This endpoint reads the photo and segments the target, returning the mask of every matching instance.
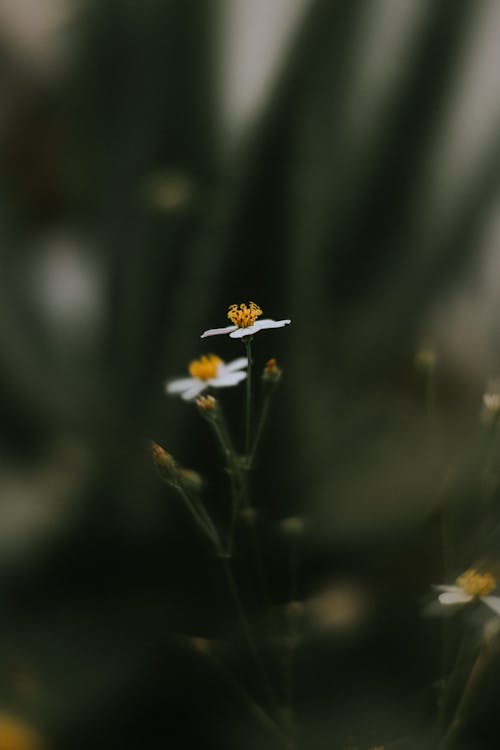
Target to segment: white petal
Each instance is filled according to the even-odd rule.
[[[461,589],[457,591],[441,593],[438,598],[440,603],[444,605],[451,605],[464,604],[472,601],[473,597],[467,594]]]
[[[268,329],[275,328],[280,328],[291,323],[291,319],[285,319],[277,321],[270,319],[263,319],[258,321],[254,324],[258,330]]]
[[[246,328],[239,328],[232,333],[230,333],[230,338],[240,338],[251,335],[267,328],[280,328],[290,323],[289,319],[279,321],[275,321],[270,319],[263,319]]]
[[[225,374],[229,372],[234,372],[248,366],[248,359],[245,357],[240,357],[228,363],[225,363],[219,367],[218,373],[221,375]]]
[[[229,333],[237,330],[237,326],[232,325],[221,328],[210,329],[204,332],[201,336],[201,338]]]
[[[191,400],[197,397],[202,391],[208,387],[208,381],[202,381],[198,379],[192,379],[195,381],[192,386],[181,395],[184,400]]]
[[[229,334],[230,337],[236,339],[242,338],[246,336],[250,336],[258,331],[255,323],[254,325],[247,327],[242,328],[238,328],[233,332]]]
[[[187,390],[196,383],[199,381],[192,377],[190,378],[186,378],[174,380],[166,383],[165,388],[166,392],[170,394],[180,393],[183,391]]]
[[[237,384],[246,378],[247,372],[235,372],[231,373],[224,374],[212,380],[208,381],[208,383],[211,387],[215,387],[217,388],[222,387],[233,386]]]
[[[462,591],[461,587],[460,587],[456,585],[434,585],[431,587],[438,591],[447,592],[457,592]]]
[[[500,615],[500,597],[496,596],[484,596],[480,598],[486,605],[492,609],[495,613]]]

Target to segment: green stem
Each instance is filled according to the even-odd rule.
[[[488,512],[490,503],[497,487],[497,481],[496,477],[492,476],[492,466],[495,452],[496,440],[498,429],[498,414],[495,413],[492,417],[492,421],[490,427],[485,452],[483,468],[483,489],[482,494],[483,508],[484,512]]]
[[[438,745],[439,750],[453,746],[452,739],[460,728],[462,711],[475,686],[475,679],[480,671],[479,667],[484,667],[485,656],[487,656],[487,648],[475,655],[475,639],[464,632],[462,636],[454,668],[447,681],[446,689],[441,708],[439,720],[439,727],[441,739]]]
[[[251,629],[249,624],[241,601],[236,583],[228,559],[223,557],[222,562],[228,586],[237,614],[241,629],[263,686],[269,706],[274,708],[276,704],[273,690],[270,683],[259,652],[255,643]]]
[[[219,405],[217,415],[210,419],[210,424],[224,456],[226,464],[226,469],[229,476],[231,488],[231,516],[226,550],[225,554],[230,557],[232,553],[236,523],[238,515],[242,502],[242,496],[243,492],[242,485],[241,470],[238,464],[231,437],[225,421],[223,413]]]
[[[271,401],[272,392],[268,392],[265,397],[260,415],[256,433],[252,449],[249,460],[249,466],[251,467],[253,464],[257,449],[268,417]]]
[[[425,399],[427,416],[431,431],[433,434],[435,431],[435,423],[436,401],[437,392],[436,383],[436,376],[435,367],[429,367],[426,372],[425,385]]]
[[[246,349],[246,354],[248,361],[246,384],[246,396],[245,419],[245,455],[249,456],[251,443],[251,404],[252,400],[251,396],[252,378],[252,364],[253,366],[251,348],[252,336],[242,338]]]
[[[175,484],[174,487],[182,498],[187,509],[190,513],[197,526],[207,535],[212,542],[216,550],[217,554],[221,554],[222,551],[219,537],[216,529],[208,513],[202,503],[195,503],[183,487],[179,484]]]
[[[294,708],[294,676],[295,656],[298,640],[297,614],[293,609],[294,604],[297,598],[298,578],[298,553],[296,540],[292,538],[291,543],[289,564],[290,566],[290,601],[293,611],[289,612],[288,627],[288,641],[289,639],[288,653],[285,658],[285,688],[289,719],[290,747],[295,747],[295,733],[296,729],[295,725]]]
[[[247,708],[250,713],[261,726],[286,750],[290,750],[288,739],[280,727],[263,707],[255,701],[255,700],[239,682],[218,657],[210,651],[203,650],[202,653],[205,658],[209,660],[218,673],[225,681],[228,686],[239,695],[243,703]]]

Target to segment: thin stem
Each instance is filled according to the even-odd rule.
[[[236,691],[239,695],[241,699],[257,722],[273,736],[285,748],[289,750],[290,746],[287,737],[283,732],[281,728],[260,704],[258,704],[255,700],[235,678],[227,668],[215,654],[210,650],[203,649],[199,651],[208,659],[217,670],[220,676],[224,679],[231,689]]]
[[[243,492],[242,487],[241,470],[238,464],[232,440],[227,427],[221,407],[217,406],[218,410],[216,416],[209,421],[224,456],[226,465],[226,469],[229,476],[231,488],[231,516],[227,541],[226,556],[231,556],[233,547],[235,530],[237,518],[242,501],[242,496]]]
[[[218,403],[216,414],[208,420],[212,428],[228,466],[233,464],[235,459],[235,453],[233,443],[226,424],[221,406]]]
[[[216,529],[208,513],[202,503],[195,503],[183,487],[179,484],[173,485],[183,500],[194,521],[197,525],[211,540],[218,554],[222,551],[219,537]]]
[[[250,468],[253,464],[257,449],[268,417],[270,406],[272,393],[268,391],[264,399],[260,416],[252,449],[249,460]]]
[[[229,469],[231,487],[232,501],[231,518],[227,546],[227,554],[229,557],[232,555],[236,525],[238,516],[242,501],[242,492],[238,474],[238,477],[233,469]]]
[[[294,605],[297,598],[298,578],[298,552],[296,539],[291,539],[289,566],[290,564],[290,603],[293,609],[289,612],[288,621],[288,635],[289,647],[285,662],[285,684],[286,698],[289,716],[290,747],[295,747],[295,734],[296,730],[294,712],[295,695],[294,690],[294,679],[295,655],[298,642],[297,614],[294,610]]]
[[[425,399],[427,416],[432,434],[435,436],[436,399],[437,393],[435,365],[427,368],[425,382]]]
[[[251,414],[252,396],[251,392],[252,382],[252,364],[253,366],[251,348],[252,336],[242,338],[246,349],[246,354],[248,361],[246,384],[246,395],[245,418],[245,454],[248,456],[250,452],[251,442]]]
[[[254,640],[253,635],[244,610],[230,564],[227,558],[223,557],[222,562],[228,585],[238,617],[241,629],[248,646],[250,652],[252,656],[266,694],[267,701],[271,707],[275,707],[276,703],[275,697],[260,655]]]
[[[438,745],[438,750],[444,750],[455,745],[455,741],[462,728],[463,718],[467,711],[468,703],[478,702],[475,692],[478,687],[483,670],[487,667],[491,660],[491,644],[486,645],[474,656],[474,642],[469,639],[467,643],[464,633],[454,671],[449,679],[447,694],[442,708],[441,723],[441,739]],[[472,652],[468,653],[470,645]],[[463,673],[468,671],[468,677]]]
[[[252,337],[249,336],[242,339],[246,349],[246,354],[248,361],[246,384],[245,427],[245,448],[246,464],[240,473],[242,482],[241,497],[241,503],[247,508],[251,509],[251,504],[249,498],[249,491],[250,473],[252,466],[252,461],[254,452],[251,448],[252,444],[251,418],[252,416],[252,368],[253,364],[251,347]],[[255,526],[252,523],[251,530],[255,561],[257,566],[257,573],[261,584],[262,592],[267,604],[271,604],[267,586],[266,576],[264,568]]]
[[[494,458],[498,428],[498,414],[494,413],[489,429],[483,465],[483,489],[482,493],[483,509],[486,513],[489,509],[489,506],[498,484],[497,474],[493,475],[492,466],[494,462]]]

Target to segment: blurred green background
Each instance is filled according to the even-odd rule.
[[[156,475],[147,450],[153,438],[185,464],[209,477],[207,506],[217,519],[227,506],[219,455],[194,407],[164,396],[164,381],[183,373],[192,358],[213,351],[228,360],[243,354],[239,341],[198,339],[204,329],[225,324],[228,304],[255,299],[268,317],[293,319],[287,329],[263,332],[255,339],[256,368],[275,356],[285,371],[252,484],[274,612],[281,612],[289,600],[287,543],[277,528],[281,520],[298,514],[307,518],[295,598],[309,602],[328,591],[326,625],[319,619],[296,655],[295,704],[301,748],[421,747],[433,719],[436,684],[440,676],[440,619],[422,616],[434,583],[444,582],[440,529],[442,506],[454,506],[449,572],[454,575],[482,555],[497,556],[496,518],[488,519],[488,542],[477,548],[485,430],[479,419],[482,392],[499,367],[499,240],[500,4],[490,0],[78,0],[4,0],[0,7],[0,265],[0,712],[34,728],[48,748],[272,748],[278,746],[255,722],[244,699],[199,644],[222,643],[237,627],[220,570],[175,497]],[[490,734],[498,686],[493,679],[459,741],[462,748],[498,748]],[[262,603],[253,598],[251,565],[244,553],[236,562],[244,594],[257,621]],[[226,654],[233,670],[257,698],[260,688],[239,649]],[[242,389],[223,394],[232,428],[241,432]],[[426,371],[414,364],[422,346],[436,356],[432,393]],[[0,719],[0,749],[31,750],[36,739],[9,739]],[[276,684],[281,691],[279,659],[270,654]]]

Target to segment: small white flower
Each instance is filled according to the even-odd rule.
[[[480,600],[498,615],[500,615],[500,597],[490,595],[497,587],[497,583],[493,575],[488,572],[481,572],[471,567],[456,579],[456,585],[440,585],[434,587],[441,592],[438,598],[440,603],[447,606],[452,605],[463,605],[471,602],[475,600]]]
[[[201,334],[201,338],[218,335],[227,334],[232,338],[241,338],[252,335],[261,330],[275,328],[281,328],[290,323],[291,319],[286,319],[278,321],[268,319],[256,320],[263,314],[261,309],[255,302],[250,302],[248,306],[242,302],[239,306],[235,304],[230,306],[227,317],[231,320],[232,325],[220,328],[210,329]]]
[[[248,366],[248,358],[240,357],[226,364],[216,355],[211,354],[202,356],[199,360],[193,360],[188,367],[191,377],[178,379],[166,383],[166,392],[170,394],[180,394],[184,400],[193,400],[203,391],[210,387],[219,388],[234,386],[245,379],[247,374],[243,369]]]
[[[481,421],[485,424],[490,424],[496,420],[500,414],[500,382],[497,380],[491,380],[488,386],[488,390],[483,394],[482,401]]]

